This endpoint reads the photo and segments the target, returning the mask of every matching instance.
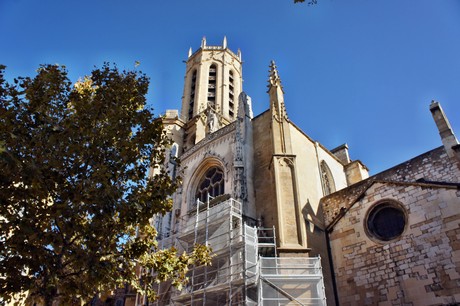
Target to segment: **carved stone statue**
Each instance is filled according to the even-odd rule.
[[[207,120],[207,124],[209,133],[212,133],[216,131],[219,127],[218,119],[216,113],[210,108],[208,109]]]

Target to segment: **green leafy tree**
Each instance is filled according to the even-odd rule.
[[[141,292],[154,298],[151,281],[171,279],[175,285],[185,282],[187,269],[192,265],[210,262],[209,249],[199,246],[191,254],[179,254],[174,250],[158,250],[155,239],[156,233],[148,221],[154,214],[167,212],[171,207],[169,198],[181,181],[172,179],[162,167],[165,160],[165,150],[170,144],[163,131],[161,119],[155,119],[151,110],[145,107],[149,80],[145,75],[136,71],[119,71],[114,65],[104,64],[102,68],[93,70],[91,75],[73,85],[68,78],[65,67],[50,65],[41,66],[33,78],[27,77],[15,79],[13,84],[6,83],[4,76],[5,66],[0,67],[0,300],[10,301],[17,293],[40,298],[46,306],[56,301],[63,305],[88,301],[97,293],[128,283]],[[149,273],[135,274],[138,265],[146,267],[143,271],[156,272],[156,280]],[[152,178],[145,177],[149,167],[157,168]]]

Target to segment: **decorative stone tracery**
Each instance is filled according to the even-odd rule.
[[[248,109],[249,98],[243,91],[239,97],[238,111],[237,115],[235,131],[235,137],[234,170],[234,188],[233,192],[235,198],[241,201],[247,201],[248,197],[247,188],[247,183],[245,163],[245,157],[244,146],[246,138],[246,134],[245,123],[246,118],[250,115],[246,113]]]

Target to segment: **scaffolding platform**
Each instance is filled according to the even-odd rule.
[[[161,283],[157,285],[158,300],[148,303],[152,306],[183,305],[197,306],[202,305],[313,305],[326,305],[320,258],[297,257],[293,258],[277,257],[275,228],[257,228],[243,223],[241,203],[231,198],[226,198],[221,201],[208,197],[207,203],[197,201],[193,211],[179,219],[172,233],[159,240],[159,246],[163,248],[175,247],[179,252],[190,252],[195,244],[199,243],[210,247],[214,256],[211,265],[194,267],[187,273],[188,283],[180,290],[171,286],[170,282]],[[136,302],[138,306],[145,305],[139,296]]]

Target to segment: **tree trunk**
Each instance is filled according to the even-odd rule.
[[[45,304],[45,306],[52,306],[53,304],[54,298],[50,296],[46,295],[48,296],[45,296],[44,300]]]

